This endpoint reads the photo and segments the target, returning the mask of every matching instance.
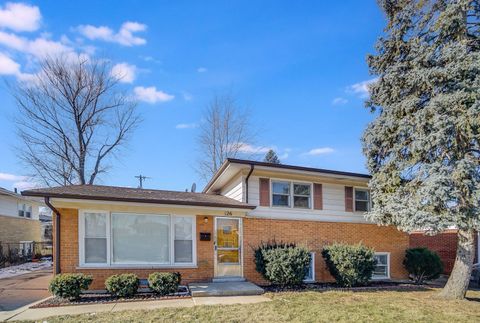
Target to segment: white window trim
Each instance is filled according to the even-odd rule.
[[[307,183],[295,181],[294,183],[292,180],[291,185],[291,192],[292,204],[292,208],[301,209],[312,209],[312,199],[313,187],[312,183]],[[309,185],[310,187],[310,194],[307,196],[308,195],[303,195],[295,194],[294,191],[294,185]],[[308,207],[295,207],[294,204],[295,196],[301,197],[308,197]]]
[[[284,180],[270,179],[270,205],[271,207],[280,208],[291,208],[292,206],[292,197],[291,199],[292,194],[291,190],[292,190],[291,182]],[[273,186],[274,182],[281,183],[285,183],[289,185],[289,193],[287,194],[278,194],[273,192]],[[280,195],[284,196],[287,195],[288,197],[288,205],[286,206],[277,205],[273,205],[273,197],[274,193],[276,195]]]
[[[109,230],[110,226],[110,212],[103,210],[80,210],[79,215],[79,221],[78,225],[79,229],[78,235],[79,249],[79,262],[80,266],[85,267],[109,267],[111,264],[111,251],[110,244],[111,230]],[[106,247],[107,259],[106,263],[85,263],[85,213],[98,213],[106,215]]]
[[[270,207],[275,208],[289,209],[308,210],[313,210],[313,183],[311,182],[298,181],[294,181],[276,178],[270,178]],[[294,207],[294,191],[293,193],[294,184],[310,185],[310,189],[309,206],[308,208],[298,207]],[[273,183],[276,182],[289,183],[289,192],[288,196],[289,206],[273,205],[273,194],[274,196],[273,187]],[[279,195],[287,195],[285,194],[276,194]],[[296,195],[299,196],[304,196],[302,195]]]
[[[315,278],[315,252],[310,252],[310,254],[312,258],[312,279],[307,279],[303,280],[303,282],[308,283],[314,283],[316,281]]]
[[[387,257],[387,276],[378,276],[372,275],[371,281],[372,280],[381,280],[390,279],[390,252],[375,252],[375,255],[386,255]]]
[[[79,268],[191,268],[197,266],[196,215],[170,214],[148,213],[120,212],[113,212],[102,210],[80,210],[78,220]],[[112,232],[111,219],[112,213],[119,214],[131,214],[159,216],[169,216],[170,220],[170,246],[170,263],[139,263],[117,264],[112,262],[113,243],[111,242]],[[99,213],[106,214],[106,224],[107,228],[106,232],[107,244],[107,263],[85,263],[85,213]],[[174,223],[173,219],[176,217],[189,217],[193,219],[192,224],[192,263],[174,263]]]
[[[25,217],[25,213],[26,205],[25,203],[17,203],[17,215],[20,217]],[[20,216],[20,212],[21,210],[22,214]]]
[[[367,212],[371,211],[371,196],[370,189],[362,187],[354,187],[353,196],[353,201],[354,211],[357,212]],[[356,207],[356,192],[357,190],[362,191],[367,191],[368,196],[367,211],[357,210]],[[363,201],[365,200],[360,200]]]

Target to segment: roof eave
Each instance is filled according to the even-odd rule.
[[[181,201],[177,200],[166,200],[133,198],[123,197],[122,198],[116,197],[93,196],[89,196],[70,194],[60,194],[40,192],[28,191],[23,191],[21,195],[27,196],[44,197],[53,198],[83,200],[109,201],[118,202],[143,203],[150,204],[173,205],[184,205],[191,206],[208,207],[229,208],[249,210],[255,209],[255,206],[251,205],[240,205],[224,203],[202,202]]]

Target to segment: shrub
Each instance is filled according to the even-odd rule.
[[[264,243],[255,250],[255,259],[256,269],[269,282],[283,286],[294,286],[302,284],[305,277],[308,272],[310,260],[310,253],[306,248],[297,246],[291,243],[278,243],[274,241],[272,242]]]
[[[181,281],[181,274],[177,272],[169,273],[171,272],[155,272],[150,274],[148,278],[149,287],[156,293],[160,295],[166,295],[174,293],[178,291],[178,288]]]
[[[322,255],[325,260],[328,269],[330,273],[335,279],[340,286],[348,287],[366,285],[372,277],[376,262],[374,256],[374,250],[361,244],[350,245],[346,244],[336,243],[323,248]]]
[[[137,292],[139,285],[139,280],[137,275],[133,274],[120,274],[116,275],[113,275],[107,278],[105,282],[105,286],[107,291],[111,294],[115,296],[122,297],[128,297],[132,296]]]
[[[443,270],[443,264],[439,256],[436,252],[432,251],[427,248],[420,247],[416,248],[407,249],[405,257],[403,263],[406,269],[409,273],[411,278],[418,284],[422,284],[426,280],[438,279]]]
[[[54,277],[50,282],[49,287],[49,291],[55,296],[71,300],[72,299],[78,299],[82,291],[87,289],[93,280],[92,276],[86,275],[79,273],[68,273],[64,274],[59,274]]]

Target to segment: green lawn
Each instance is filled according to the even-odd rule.
[[[99,313],[95,315],[64,316],[47,319],[47,322],[174,322],[284,322],[380,322],[480,322],[480,291],[472,291],[468,292],[469,301],[446,301],[437,299],[433,297],[438,291],[395,292],[389,291],[365,292],[311,292],[266,294],[274,301],[262,303],[245,305],[215,306],[200,306],[192,308],[174,308],[145,311],[133,311],[110,313]]]

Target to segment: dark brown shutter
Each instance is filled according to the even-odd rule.
[[[260,206],[270,206],[270,186],[269,179],[267,178],[261,178],[259,179],[260,181]]]
[[[320,184],[314,183],[314,209],[318,210],[322,210],[323,208],[323,201],[322,184]]]
[[[345,187],[345,211],[348,212],[353,212],[353,187]]]

